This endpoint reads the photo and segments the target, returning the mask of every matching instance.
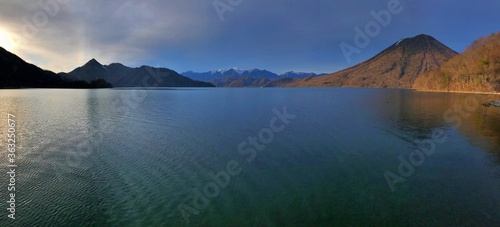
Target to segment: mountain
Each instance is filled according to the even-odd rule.
[[[238,77],[251,76],[255,78],[266,78],[271,80],[280,77],[276,74],[266,70],[254,69],[248,70],[244,70],[237,68],[231,68],[227,69],[222,69],[206,72],[198,72],[188,71],[181,74],[192,79],[203,81],[207,82],[221,79],[230,77],[234,75]]]
[[[280,81],[284,78],[304,78],[309,76],[313,76],[326,75],[324,74],[320,74],[299,72],[295,72],[291,71],[280,75],[266,70],[254,69],[248,70],[244,70],[237,68],[231,68],[227,69],[222,69],[206,72],[198,72],[188,71],[181,74],[185,76],[194,79],[209,82],[219,87],[271,87],[275,84],[282,84],[280,83],[272,83],[273,81],[280,80]]]
[[[259,87],[264,86],[267,82],[280,78],[277,74],[266,70],[254,69],[248,70],[244,70],[237,68],[231,68],[227,69],[222,69],[206,72],[201,72],[201,73],[190,71],[181,74],[185,76],[194,79],[209,82],[213,84],[218,87]]]
[[[240,73],[238,69],[230,68],[232,69],[222,69],[214,71],[206,72],[196,72],[190,71],[182,73],[180,74],[182,75],[192,79],[195,80],[203,81],[207,82],[212,81],[215,79],[219,79],[233,75],[240,75]]]
[[[454,57],[445,63],[438,69],[428,73],[418,78],[412,87],[421,90],[455,91],[478,92],[500,92],[500,31],[487,37],[481,38],[475,41],[461,54]]]
[[[298,72],[291,71],[289,72],[284,73],[280,75],[279,74],[280,78],[291,78],[295,79],[300,78],[305,78],[310,76],[314,76],[313,77],[326,75],[325,73],[319,74],[314,73]]]
[[[259,87],[266,86],[270,81],[269,79],[264,77],[260,78],[256,78],[252,76],[245,76],[238,78],[238,79],[231,82],[226,86],[229,87]]]
[[[285,87],[286,85],[291,83],[295,81],[293,80],[297,80],[296,79],[285,77],[286,78],[282,78],[271,81],[264,85],[264,87]]]
[[[406,38],[399,41],[390,46],[372,58],[355,66],[349,68],[332,74],[307,79],[299,79],[282,86],[332,86],[363,87],[382,87],[405,88],[411,88],[415,80],[421,75],[439,67],[448,59],[457,55],[457,53],[431,36],[423,34],[410,38]]]
[[[92,88],[111,87],[111,85],[102,80],[85,82],[83,81],[77,81],[62,77],[50,71],[44,70],[34,65],[30,64],[13,54],[0,47],[0,88]]]
[[[109,65],[103,65],[93,58],[90,61],[68,73],[60,73],[61,77],[87,81],[99,79],[104,79],[109,82],[115,87],[213,87],[214,85],[206,82],[196,81],[181,75],[174,71],[166,68],[156,68],[148,66],[143,66],[136,68],[131,68],[118,63],[113,63]]]

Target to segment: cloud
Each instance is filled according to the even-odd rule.
[[[162,59],[166,62],[187,67],[188,63],[193,64],[197,61],[210,67],[221,67],[225,64],[239,64],[235,60],[257,62],[259,57],[269,62],[286,62],[282,56],[303,54],[309,55],[310,51],[336,43],[335,39],[345,39],[351,23],[356,23],[365,19],[351,10],[364,11],[359,5],[340,1],[292,1],[278,0],[274,1],[252,0],[245,0],[231,11],[224,12],[225,21],[221,21],[211,1],[168,0],[130,1],[110,0],[106,1],[94,0],[81,1],[71,0],[52,8],[52,14],[43,6],[52,5],[60,0],[43,0],[39,2],[27,0],[20,0],[1,4],[2,23],[9,26],[21,47],[14,52],[41,66],[56,71],[69,71],[94,57],[103,63],[120,62],[131,65],[146,64],[148,59]],[[47,23],[37,27],[37,33],[30,38],[23,37],[23,31],[26,27],[26,20],[36,24],[36,14],[45,12],[49,15]],[[296,62],[304,60],[293,60],[288,62]],[[175,59],[183,60],[183,64]]]
[[[37,1],[23,0],[14,2],[3,3],[0,10],[2,26],[13,34],[14,38],[20,47],[15,52],[20,55],[30,58],[44,66],[53,70],[68,71],[95,57],[104,62],[124,61],[133,64],[145,58],[159,46],[182,45],[189,41],[193,41],[205,34],[210,34],[204,31],[211,28],[203,26],[207,23],[199,16],[204,14],[205,9],[192,3],[188,4],[184,1],[120,1],[116,0],[104,1],[93,0],[85,1],[79,1],[71,0],[66,3],[62,4],[55,0],[42,0],[39,5]],[[26,24],[34,25],[35,29],[30,29],[27,37]],[[45,14],[47,20],[36,15]],[[45,10],[47,5],[51,10]]]
[[[94,57],[104,64],[119,62],[132,66],[145,64],[169,67],[179,71],[195,70],[200,71],[225,67],[256,68],[283,71],[303,69],[309,71],[334,71],[348,66],[339,48],[341,42],[352,42],[355,26],[363,26],[373,19],[369,12],[385,9],[389,0],[360,1],[318,0],[245,0],[224,13],[224,21],[220,20],[212,0],[146,0],[142,1],[100,0],[79,1],[75,0],[18,0],[0,2],[0,28],[10,31],[17,44],[14,53],[35,64],[54,71],[70,71]],[[452,41],[455,46],[464,46],[479,36],[494,32],[497,28],[493,22],[500,20],[497,10],[500,3],[490,0],[488,4],[478,4],[472,1],[456,4],[426,0],[416,1],[400,0],[407,9],[393,19],[390,26],[386,27],[356,59],[354,63],[365,60],[401,38],[428,32],[445,43]],[[33,36],[25,37],[26,21],[39,25]],[[478,26],[461,16],[467,12]],[[38,21],[43,14],[47,15],[46,24]],[[57,7],[49,7],[55,3],[59,3]],[[225,3],[229,0],[217,0]]]

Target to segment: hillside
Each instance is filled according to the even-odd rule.
[[[420,90],[454,91],[477,92],[500,92],[500,32],[487,37],[481,38],[473,43],[461,54],[449,60],[440,68],[422,76],[416,80],[413,88]]]
[[[313,78],[297,79],[290,83],[281,85],[291,87],[297,86],[302,87],[317,86],[360,87],[381,87],[404,88],[411,88],[416,78],[421,75],[427,72],[437,68],[448,59],[458,54],[431,36],[422,34],[414,37],[400,40],[370,59],[352,67],[332,74]]]

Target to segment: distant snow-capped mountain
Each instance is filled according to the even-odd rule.
[[[324,74],[320,74],[300,72],[295,72],[291,71],[280,75],[266,70],[256,69],[256,68],[248,70],[241,69],[236,67],[231,68],[226,68],[205,72],[198,72],[188,71],[181,74],[194,80],[198,80],[212,83],[219,87],[247,87],[264,86],[269,82],[284,78],[290,78],[294,79],[301,78],[305,78],[309,76],[313,76],[326,75]]]
[[[232,68],[224,68],[212,71],[210,72],[213,74],[219,73],[222,74],[230,73],[237,72],[235,73],[241,74],[245,71],[247,70],[239,69],[238,67],[234,67]]]
[[[266,78],[271,80],[279,78],[279,75],[269,71],[257,69],[245,70],[234,67],[234,68],[221,69],[205,72],[198,72],[188,71],[181,74],[192,79],[197,80],[208,82],[216,79],[220,79],[232,76],[241,77],[245,77],[250,76],[256,78]]]

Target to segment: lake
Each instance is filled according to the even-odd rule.
[[[427,93],[397,89],[317,88],[282,88],[230,89],[215,88],[211,89],[161,89],[143,90],[121,89],[97,90],[0,90],[0,162],[2,174],[0,178],[0,196],[2,201],[0,226],[300,226],[425,225],[500,226],[500,109],[484,107],[478,104],[500,97],[491,95],[439,93]],[[8,184],[12,177],[8,173],[8,113],[15,117],[16,150],[15,155],[15,221],[8,217],[9,198]]]

